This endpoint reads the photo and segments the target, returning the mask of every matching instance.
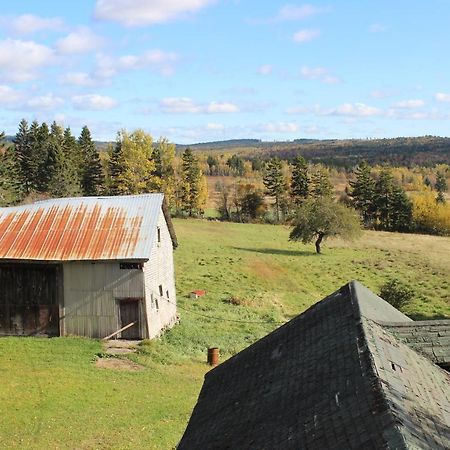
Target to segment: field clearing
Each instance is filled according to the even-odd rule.
[[[315,255],[313,245],[306,246],[288,241],[289,228],[283,226],[222,223],[213,221],[175,219],[174,224],[181,244],[175,254],[180,324],[157,341],[144,343],[138,354],[129,357],[143,366],[143,370],[130,372],[96,368],[94,362],[102,350],[99,341],[77,338],[0,338],[0,374],[2,381],[0,392],[0,449],[134,449],[138,448],[173,449],[182,434],[200,389],[204,375],[209,368],[204,362],[208,346],[220,346],[223,359],[238,351],[352,279],[357,279],[376,292],[384,282],[393,277],[400,279],[415,289],[417,296],[404,312],[418,319],[450,317],[450,238],[377,232],[365,232],[361,240],[351,243],[336,240],[325,242],[322,255]],[[187,297],[192,289],[206,289],[207,295],[197,301]]]

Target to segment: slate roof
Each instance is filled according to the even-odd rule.
[[[387,322],[410,325],[415,323],[357,282],[350,282],[297,317],[209,372],[206,376],[204,384],[186,430],[178,446],[178,450],[239,450],[306,449],[311,450],[342,449],[450,449],[450,375],[425,356],[417,352],[399,339],[383,325]]]
[[[176,247],[176,239],[168,212],[163,201],[163,193],[107,197],[85,197],[52,199],[15,207],[0,208],[0,259],[15,260],[62,261],[85,260],[148,260],[155,237],[157,221],[162,209],[166,218],[174,245]]]

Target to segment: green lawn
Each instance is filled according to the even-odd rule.
[[[50,339],[30,338],[0,338],[0,375],[2,382],[0,393],[0,449],[123,449],[127,448],[172,449],[180,439],[208,368],[204,363],[206,347],[220,346],[224,358],[245,347],[351,279],[358,279],[377,293],[382,283],[391,277],[399,278],[414,288],[418,295],[404,312],[418,318],[442,318],[450,315],[450,239],[427,236],[366,232],[361,240],[350,244],[339,241],[325,242],[323,255],[313,254],[313,247],[288,242],[288,229],[281,226],[232,224],[209,221],[174,220],[180,246],[175,252],[180,323],[159,341],[146,343],[132,359],[144,367],[142,371],[130,372],[101,369],[94,366],[96,354],[101,352],[100,342],[85,339],[59,338]],[[192,289],[207,289],[207,296],[194,302],[186,296]]]

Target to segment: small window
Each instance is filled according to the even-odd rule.
[[[161,298],[163,295],[163,286],[161,285],[159,285],[159,291]]]
[[[159,310],[159,305],[158,298],[155,298],[156,311],[157,310]]]
[[[169,300],[169,292],[170,291],[166,290],[166,295]]]
[[[161,241],[161,231],[160,227],[157,227],[157,242],[160,243]]]
[[[141,263],[120,263],[120,269],[127,270],[140,270],[143,268],[143,264]]]

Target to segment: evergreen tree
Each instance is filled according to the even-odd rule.
[[[392,202],[394,187],[394,179],[390,170],[385,167],[380,173],[379,177],[375,184],[375,192],[374,203],[376,214],[379,224],[382,229],[388,230],[392,229]]]
[[[23,118],[19,124],[18,132],[17,132],[13,141],[15,146],[15,151],[17,155],[20,171],[20,178],[26,195],[31,191],[31,180],[29,177],[29,171],[28,166],[30,158],[30,138],[28,122]]]
[[[14,145],[4,145],[4,134],[2,131],[0,134],[0,206],[8,206],[16,203],[23,197],[23,187],[20,176],[20,165]]]
[[[80,150],[82,161],[82,165],[83,167],[81,179],[83,195],[90,196],[100,195],[102,193],[104,184],[104,176],[101,164],[99,153],[91,137],[90,131],[87,126],[84,126],[78,140],[78,146]]]
[[[357,168],[355,172],[356,179],[350,182],[351,190],[350,194],[352,206],[360,212],[365,226],[369,226],[372,224],[374,217],[375,184],[374,180],[371,176],[371,167],[364,161],[362,161]]]
[[[53,122],[50,129],[47,165],[49,172],[48,192],[53,196],[58,197],[77,196],[81,194],[77,172],[78,167],[75,167],[73,161],[66,152],[65,144],[70,145],[73,143],[70,131],[65,133],[63,129],[55,122]]]
[[[394,231],[398,231],[403,232],[411,230],[412,218],[412,211],[413,213],[412,203],[407,196],[405,191],[402,187],[395,183],[392,190],[391,211],[391,229]]]
[[[312,189],[311,193],[314,198],[333,198],[333,186],[330,180],[328,171],[323,167],[318,167],[313,173],[311,179]]]
[[[49,144],[50,132],[47,124],[43,122],[37,131],[36,138],[33,139],[34,143],[33,146],[33,156],[36,161],[36,169],[34,181],[35,189],[40,192],[46,192],[50,179],[50,175],[48,169],[48,160]]]
[[[299,204],[308,197],[309,193],[309,184],[310,182],[308,172],[308,166],[305,159],[301,156],[298,156],[294,159],[292,171],[291,186],[291,196],[295,203]]]
[[[40,185],[39,174],[39,166],[41,162],[40,158],[41,154],[40,127],[39,123],[35,120],[30,124],[29,135],[30,149],[27,160],[26,164],[27,168],[27,175],[29,182],[30,190],[37,191]]]
[[[244,160],[240,157],[234,154],[228,159],[226,163],[230,168],[233,172],[234,174],[238,176],[242,176],[243,175],[245,171]]]
[[[204,200],[203,196],[205,188],[203,177],[199,165],[198,161],[191,149],[187,148],[182,155],[182,179],[180,196],[181,195],[181,209],[190,216],[201,214],[203,214]]]
[[[448,188],[445,174],[446,173],[438,171],[436,179],[435,188],[438,194],[437,195],[436,201],[439,203],[445,203],[445,199],[444,194],[447,190]]]
[[[275,198],[276,215],[278,223],[280,220],[280,207],[281,199],[282,195],[285,190],[285,180],[282,171],[282,165],[281,161],[277,158],[272,158],[267,164],[266,169],[263,180],[264,185],[266,189],[267,194]]]
[[[157,191],[161,191],[165,194],[165,198],[168,204],[172,209],[175,205],[175,184],[176,184],[174,167],[175,149],[175,145],[171,143],[165,138],[161,138],[154,144],[152,158],[155,164],[154,177],[154,186],[153,190]]]
[[[118,134],[115,145],[112,147],[108,165],[109,185],[109,191],[111,195],[119,195],[122,193],[121,190],[122,180],[124,172],[124,164],[122,148],[122,143],[120,133]]]

